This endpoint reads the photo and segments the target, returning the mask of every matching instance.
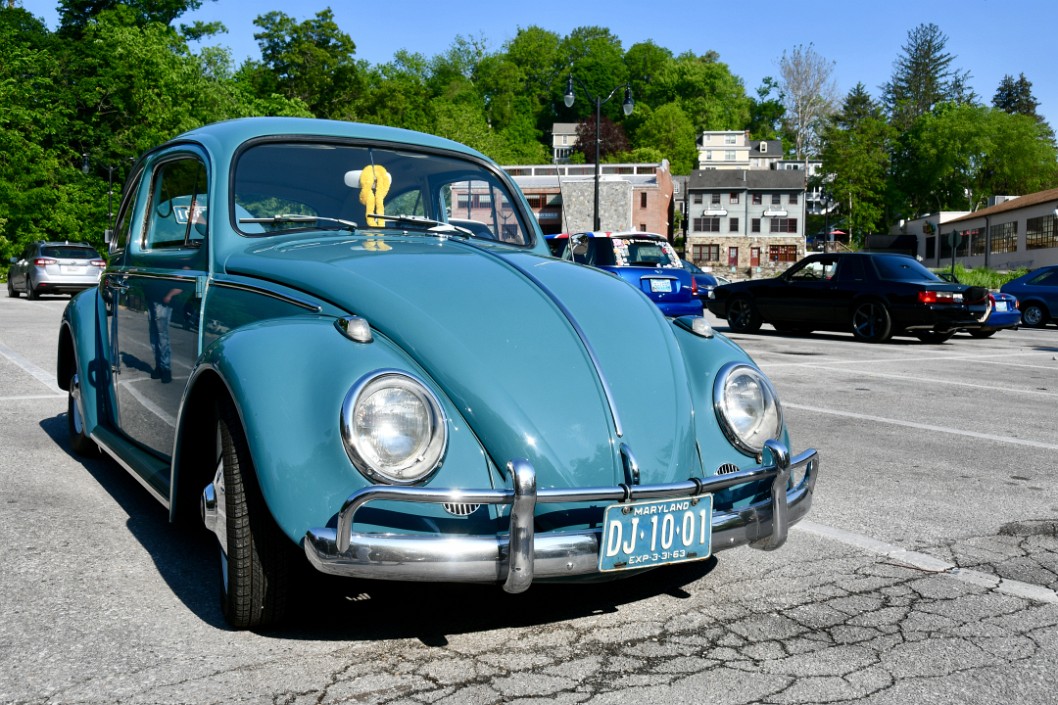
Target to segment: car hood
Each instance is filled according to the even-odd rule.
[[[504,247],[410,236],[378,238],[348,237],[259,245],[227,259],[226,272],[285,283],[367,319],[375,330],[406,351],[449,398],[499,467],[514,458],[527,458],[535,465],[540,487],[593,486],[625,481],[619,449],[625,443],[637,460],[644,484],[681,480],[700,473],[687,371],[669,323],[647,298],[617,278],[591,268]],[[624,435],[615,434],[615,414]]]

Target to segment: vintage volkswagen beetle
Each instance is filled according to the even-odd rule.
[[[210,125],[180,136],[140,158],[125,187],[110,244],[110,263],[98,287],[71,300],[59,333],[58,381],[69,393],[69,431],[78,452],[102,448],[140,481],[176,517],[199,514],[219,541],[223,613],[235,627],[259,627],[280,618],[297,561],[329,574],[394,580],[502,583],[509,592],[525,591],[533,581],[589,580],[692,559],[746,543],[770,550],[784,543],[788,528],[808,511],[818,466],[814,450],[792,455],[775,389],[744,352],[697,317],[666,319],[645,295],[605,272],[553,258],[520,192],[497,166],[471,149],[436,137],[385,127],[302,119],[252,118]]]

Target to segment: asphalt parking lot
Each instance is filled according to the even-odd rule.
[[[882,345],[857,344],[850,334],[779,335],[766,326],[759,334],[730,336],[749,351],[778,387],[795,449],[819,448],[823,464],[812,511],[783,548],[770,554],[741,547],[704,562],[665,569],[632,580],[593,586],[536,586],[518,597],[490,588],[309,580],[292,626],[260,634],[228,630],[217,606],[215,548],[204,530],[169,525],[164,510],[114,462],[73,456],[66,438],[66,397],[53,382],[56,332],[66,296],[36,300],[0,299],[0,703],[556,703],[699,702],[722,703],[1054,703],[1058,668],[1058,496],[1054,459],[1058,450],[1058,329],[1005,331],[982,341],[961,334],[939,346],[901,338]]]

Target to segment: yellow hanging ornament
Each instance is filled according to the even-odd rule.
[[[384,199],[391,185],[391,176],[384,167],[372,165],[364,168],[360,175],[360,194],[359,199],[366,209],[366,221],[369,227],[380,227],[384,224],[384,220],[373,216],[384,215]]]

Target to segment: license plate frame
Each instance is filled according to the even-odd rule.
[[[691,498],[679,498],[614,504],[605,508],[600,544],[598,568],[601,573],[642,568],[707,559],[711,554],[713,499],[711,493]],[[685,540],[688,532],[691,540]]]

